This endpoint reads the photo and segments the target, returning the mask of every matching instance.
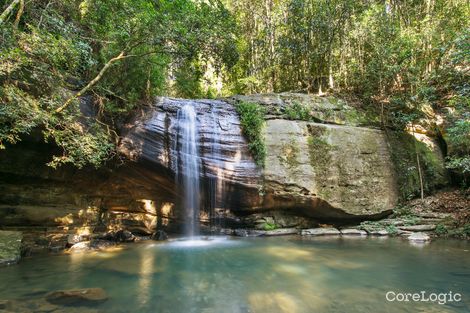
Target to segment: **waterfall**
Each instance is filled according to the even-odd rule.
[[[199,234],[199,209],[200,203],[199,194],[200,190],[199,173],[198,138],[196,113],[193,106],[187,104],[180,108],[177,113],[178,131],[178,143],[181,147],[178,151],[178,163],[181,168],[178,172],[177,178],[183,187],[183,203],[185,215],[185,235],[192,237]]]
[[[218,122],[218,113],[216,103],[213,103],[211,107],[211,115],[213,135],[211,143],[211,153],[210,157],[213,162],[215,162],[214,176],[210,179],[209,184],[210,215],[211,224],[215,222],[216,214],[215,210],[218,206],[218,199],[220,195],[220,192],[222,192],[220,184],[222,181],[220,176],[222,175],[221,156],[220,146],[221,138],[220,126]],[[219,226],[217,221],[215,226]]]

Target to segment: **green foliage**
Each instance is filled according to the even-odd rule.
[[[41,123],[42,119],[42,114],[36,99],[32,98],[26,93],[14,86],[7,86],[0,90],[0,97],[2,104],[0,107],[0,149],[4,149],[6,143],[14,144],[20,140],[21,134],[30,132],[35,127]]]
[[[442,224],[438,224],[437,226],[436,224],[436,229],[433,231],[439,236],[446,236],[448,234],[448,230],[446,226]]]
[[[265,222],[262,226],[263,230],[267,231],[274,230],[278,228],[276,224],[267,222]]]
[[[284,113],[288,119],[293,120],[297,120],[310,121],[312,120],[311,109],[306,105],[296,101],[293,101],[293,102],[286,106]]]
[[[265,122],[264,118],[265,114],[265,109],[261,106],[259,104],[246,102],[239,102],[236,107],[238,113],[240,117],[240,122],[243,133],[246,138],[247,138],[248,142],[249,149],[253,156],[256,162],[260,166],[264,166],[266,154],[266,149],[262,132]]]
[[[203,72],[198,70],[199,64],[209,64],[216,75],[222,68],[231,69],[238,57],[234,47],[233,20],[225,7],[218,1],[164,0],[119,0],[53,1],[40,0],[27,2],[18,29],[14,29],[13,22],[16,11],[0,27],[0,149],[16,142],[36,128],[43,131],[45,140],[54,142],[62,150],[62,154],[54,156],[49,165],[56,167],[64,163],[70,163],[78,167],[89,165],[97,166],[114,156],[114,144],[118,139],[114,130],[116,125],[126,120],[135,108],[157,96],[177,91],[178,95],[191,97],[214,96],[214,90],[208,87],[203,90],[199,87],[204,81]],[[99,113],[95,117],[86,117],[79,111],[79,100],[73,101],[59,114],[56,110],[95,77],[99,80],[88,91],[86,103]],[[110,65],[102,77],[97,76],[109,61],[119,55],[125,56]]]
[[[394,225],[387,225],[385,228],[385,230],[389,233],[387,234],[394,235],[398,234],[398,228]]]

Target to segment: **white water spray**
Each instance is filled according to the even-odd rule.
[[[178,127],[178,135],[181,148],[178,155],[181,171],[177,171],[183,186],[183,204],[186,216],[185,227],[185,235],[191,237],[195,236],[199,234],[199,221],[200,201],[199,194],[200,190],[199,173],[198,138],[196,113],[194,107],[187,104],[182,107],[177,113]]]

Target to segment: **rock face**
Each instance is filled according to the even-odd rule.
[[[257,216],[250,224],[266,227],[315,227],[315,221],[354,223],[366,219],[379,219],[389,214],[400,194],[400,185],[395,174],[397,170],[390,147],[400,149],[400,137],[395,138],[392,145],[383,131],[363,126],[367,124],[365,117],[343,101],[329,97],[321,97],[299,94],[268,94],[236,97],[219,100],[189,100],[160,98],[142,109],[132,121],[122,127],[119,151],[128,160],[123,164],[109,164],[102,170],[88,169],[78,170],[67,166],[54,170],[45,165],[57,148],[50,144],[41,143],[34,135],[0,152],[0,225],[4,228],[29,227],[36,232],[32,237],[35,242],[50,241],[49,233],[64,232],[72,235],[85,236],[98,230],[102,232],[124,229],[135,234],[150,235],[163,228],[173,225],[177,231],[182,195],[179,177],[184,170],[181,160],[181,146],[178,127],[178,110],[184,105],[194,106],[197,116],[199,157],[198,161],[201,186],[200,193],[203,223],[223,219],[222,228],[243,228],[248,216]],[[263,133],[267,150],[266,166],[263,170],[255,164],[248,148],[249,144],[243,136],[235,105],[241,101],[255,102],[267,108],[266,123]],[[289,119],[289,110],[299,103],[308,109],[311,118],[307,121]],[[429,153],[430,163],[440,173],[443,166],[436,167],[442,158],[434,157],[439,152],[434,150]],[[255,222],[264,217],[277,217],[272,221]],[[408,176],[409,183],[416,185],[415,176]],[[434,180],[430,177],[426,179],[426,186],[431,186]],[[60,237],[66,246],[69,237]],[[404,164],[397,169],[408,168],[411,164]],[[416,155],[409,153],[411,163]],[[441,184],[443,175],[439,175]]]
[[[276,119],[267,121],[265,133],[267,149],[267,157],[264,178],[268,185],[272,184],[279,191],[289,192],[289,188],[294,187],[325,200],[333,206],[342,209],[351,214],[373,214],[393,208],[398,198],[397,189],[393,168],[385,136],[381,131],[372,129]]]
[[[341,233],[338,229],[334,228],[314,228],[312,229],[304,229],[301,231],[301,235],[304,236],[317,236],[336,235],[341,235]]]
[[[333,102],[320,98],[312,100],[311,96],[290,94],[281,96],[271,95],[229,99],[225,101],[217,100],[184,100],[160,98],[127,126],[119,149],[121,153],[137,163],[147,163],[161,172],[173,177],[176,186],[176,174],[184,170],[178,162],[179,150],[177,112],[183,105],[192,105],[196,108],[198,122],[201,174],[204,184],[202,195],[206,208],[212,200],[212,205],[232,210],[254,212],[258,210],[298,210],[300,215],[319,218],[351,218],[356,215],[370,215],[379,214],[394,207],[397,197],[397,189],[387,144],[383,132],[373,129],[280,119],[276,113],[290,103],[285,99],[314,102],[319,122],[323,118],[333,123],[347,123],[355,111],[340,101]],[[248,145],[241,132],[239,119],[233,104],[238,101],[253,101],[269,107],[269,113],[264,135],[267,148],[266,168],[262,169],[256,166],[248,150]],[[209,186],[216,186],[216,193],[211,195]]]
[[[248,150],[248,144],[242,135],[238,116],[234,107],[226,102],[217,100],[188,100],[164,98],[158,98],[154,105],[148,108],[143,114],[136,117],[124,130],[125,134],[120,144],[119,151],[131,160],[137,163],[146,163],[153,167],[154,171],[167,174],[173,182],[170,187],[172,193],[181,196],[182,191],[178,189],[177,174],[185,171],[180,160],[181,142],[179,142],[177,113],[179,109],[186,105],[194,106],[197,114],[197,123],[200,173],[204,187],[202,197],[205,206],[220,206],[224,203],[231,208],[249,206],[257,192],[261,176],[261,171],[255,164]],[[215,193],[209,194],[215,188]]]

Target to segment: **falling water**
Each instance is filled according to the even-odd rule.
[[[220,158],[221,154],[220,148],[221,136],[220,126],[218,122],[218,114],[217,108],[215,103],[211,106],[211,111],[212,129],[213,133],[211,149],[211,158],[215,163],[214,176],[210,179],[209,186],[210,212],[211,225],[217,227],[220,221],[215,221],[216,215],[215,211],[218,206],[218,199],[222,191],[221,185],[222,181],[221,177],[223,173],[222,166]],[[215,222],[215,225],[212,224]]]
[[[181,146],[178,154],[179,164],[181,167],[181,171],[178,171],[178,180],[181,180],[183,187],[183,204],[186,216],[185,227],[185,235],[192,237],[199,234],[199,189],[200,185],[199,180],[199,165],[198,148],[197,144],[198,140],[196,112],[193,106],[189,105],[185,105],[177,112],[178,128],[178,140]]]

